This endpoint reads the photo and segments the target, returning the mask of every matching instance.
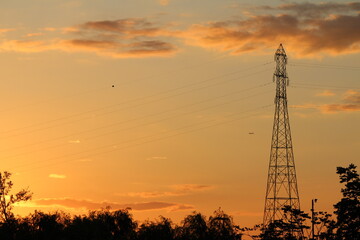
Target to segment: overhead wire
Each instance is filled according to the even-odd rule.
[[[21,146],[0,150],[0,152],[2,152],[12,150],[18,150],[24,148],[38,145],[43,143],[47,143],[51,141],[64,139],[72,137],[72,136],[87,133],[96,131],[120,125],[127,123],[132,123],[135,121],[142,120],[151,117],[165,114],[166,113],[178,111],[180,109],[186,109],[193,106],[223,98],[244,92],[250,91],[258,88],[265,87],[272,83],[273,82],[270,82],[262,84],[252,87],[231,92],[231,93],[224,94],[219,96],[208,98],[204,100],[193,103],[188,104],[178,107],[172,108],[168,110],[155,113],[153,113],[140,117],[130,119],[117,122],[107,125],[83,131],[75,132],[70,135],[67,135],[36,142],[32,142],[31,144],[26,144]],[[240,101],[238,100],[231,100],[234,101]]]
[[[221,78],[225,76],[232,75],[241,71],[238,70],[233,72],[218,76],[203,80],[195,83],[187,84],[187,85],[160,92],[146,96],[124,101],[120,103],[114,104],[99,108],[86,111],[68,116],[30,125],[25,127],[18,128],[0,132],[1,135],[0,138],[6,138],[18,136],[39,131],[44,130],[63,125],[91,118],[87,116],[82,118],[53,125],[30,130],[28,131],[21,131],[21,133],[15,134],[5,134],[10,133],[46,124],[80,116],[119,106],[143,100],[154,97],[159,97],[159,95],[163,95],[193,86],[194,86]],[[176,94],[171,95],[162,97],[157,99],[144,102],[134,106],[127,105],[120,110],[125,109],[132,108],[152,103],[166,99],[182,95],[187,93],[204,89],[222,84],[227,82],[231,82],[239,79],[263,72],[267,71],[268,69],[260,71],[228,80],[224,80],[218,83],[214,83],[211,85],[203,86]],[[248,68],[242,71],[245,71],[261,66],[269,64],[270,63],[266,63]],[[97,114],[97,116],[101,116],[118,111],[118,110],[105,113],[101,114]]]
[[[14,111],[14,110],[32,106],[39,105],[45,103],[47,104],[55,102],[59,100],[63,100],[65,98],[64,97],[68,98],[82,96],[87,94],[90,93],[102,91],[108,89],[110,85],[110,82],[108,81],[105,87],[99,87],[92,89],[87,89],[84,91],[73,93],[66,96],[64,96],[53,97],[37,101],[28,103],[23,105],[13,107],[6,109],[1,109],[0,112]],[[168,71],[163,72],[160,74],[156,74],[149,76],[138,78],[132,79],[125,82],[122,82],[120,86],[122,86],[134,83],[141,81],[150,79],[156,77],[163,76],[163,75],[182,70],[190,69],[205,65],[209,63],[224,59],[225,58],[222,54],[204,62],[192,65],[179,68]],[[112,83],[115,84],[113,83],[118,84],[117,80],[113,80]]]
[[[109,149],[105,151],[89,154],[81,157],[83,158],[87,158],[122,150],[132,147],[141,145],[149,143],[166,139],[177,136],[205,129],[233,122],[249,117],[256,116],[256,114],[251,114],[253,115],[248,115],[241,118],[233,119],[223,122],[219,122],[199,128],[191,129],[186,131],[180,132],[170,135],[149,140],[120,148],[119,147],[115,148]],[[36,163],[48,162],[54,160],[63,159],[65,158],[83,154],[89,152],[93,150],[97,150],[106,148],[110,148],[114,146],[114,144],[103,146],[99,148],[76,153],[74,154],[69,154],[56,157],[48,159],[41,161],[37,161]],[[53,166],[56,165],[68,162],[75,161],[78,157],[76,158],[68,159],[63,161],[41,166],[36,168],[29,169],[26,171],[22,171],[25,172],[30,171],[36,169]],[[244,112],[239,112],[227,115],[226,118],[235,116],[243,113],[250,112],[258,110],[267,108],[273,106],[273,104],[269,105],[265,105],[252,110],[242,111]],[[196,124],[192,124],[174,129],[171,131],[177,131],[181,130],[198,125],[199,123]],[[136,140],[150,138],[155,136],[159,134],[154,134],[156,135],[151,135],[143,137],[136,139]],[[206,122],[214,122],[212,119]],[[16,169],[18,170],[21,166],[17,166]],[[123,144],[127,142],[123,142],[119,144]],[[134,140],[130,140],[129,142],[135,141]],[[205,122],[203,122],[199,124],[204,124]],[[30,163],[34,165],[34,162]]]
[[[201,130],[206,128],[228,123],[228,121],[226,121],[199,128],[195,128],[198,124],[206,124],[206,122],[192,124],[174,129],[170,131],[176,131],[185,130],[175,134],[171,134],[167,136],[157,136],[158,134],[146,136],[119,143],[122,144],[131,144],[119,148],[106,150],[86,155],[86,157],[95,156],[121,150],[127,148],[165,139],[175,136]],[[140,101],[160,95],[175,91],[200,84],[214,79],[213,77],[202,81],[175,88],[151,95],[138,98],[126,101],[120,104],[125,104],[130,102],[128,101]],[[88,153],[89,152],[96,151],[112,147],[115,144],[111,144],[94,149],[60,156],[36,162],[34,163],[41,163],[45,161],[49,162],[50,161],[72,157]],[[293,64],[304,67],[319,67],[337,69],[360,70],[360,67],[352,66],[329,65],[325,64],[321,65],[317,64],[291,63],[288,64]],[[341,86],[322,85],[316,84],[298,83],[297,84],[290,86],[296,88],[310,88],[314,89],[323,87],[337,89],[344,89],[349,87]],[[160,98],[152,101],[159,101],[176,96],[182,95],[194,91],[204,89],[209,87],[216,86],[222,83],[216,83],[211,85],[199,87],[194,90],[187,91]],[[67,116],[70,118],[93,112],[99,111],[119,105],[119,104],[115,104],[103,108],[95,109],[74,115]],[[69,159],[68,160],[54,163],[42,167],[54,166],[53,165],[76,160],[77,158]],[[240,71],[237,71],[215,77],[215,79],[220,78],[238,73]],[[112,133],[106,133],[87,138],[86,140],[112,134]],[[228,103],[223,103],[211,107],[207,107],[206,109],[223,105]],[[141,106],[147,104],[149,101],[142,103],[134,106]],[[159,120],[161,121],[173,118],[175,116]],[[272,105],[267,105],[260,108],[274,106]],[[47,122],[58,121],[58,119],[55,119]],[[195,110],[187,114],[193,113],[199,110]],[[138,143],[135,142],[141,140],[146,140]],[[186,130],[186,129],[194,127],[194,129]],[[262,65],[266,65],[273,62],[270,62]],[[14,131],[18,131],[20,129],[14,129]],[[152,114],[149,116],[158,115],[156,114]],[[235,113],[234,115],[238,115],[240,113]],[[142,124],[147,126],[148,123]],[[225,116],[225,117],[229,117],[233,115]],[[41,125],[45,123],[37,123]],[[124,132],[124,129],[119,130]],[[263,70],[267,72],[267,69]],[[59,118],[64,120],[65,118]],[[253,68],[260,66],[258,65]],[[237,119],[233,121],[240,120]],[[32,125],[27,127],[32,127]],[[233,79],[229,81],[235,80]],[[182,106],[181,108],[186,106]],[[153,122],[149,124],[155,123]],[[135,126],[131,128],[137,127]],[[84,131],[80,133],[86,132]]]
[[[92,140],[101,137],[109,135],[118,133],[122,131],[126,131],[136,129],[143,126],[146,126],[157,123],[167,120],[175,118],[180,116],[184,116],[196,113],[226,105],[232,103],[255,97],[267,93],[272,92],[272,90],[268,91],[266,91],[248,96],[240,98],[240,99],[232,100],[203,108],[184,113],[176,114],[172,116],[163,118],[159,120],[159,119],[156,120],[151,122],[147,122],[127,128],[125,128],[118,130],[100,134],[94,136],[82,138],[82,140]],[[29,151],[24,153],[19,153],[15,155],[8,156],[4,156],[4,158],[8,160],[11,159],[36,152],[53,149],[55,148],[62,147],[68,145],[68,143],[64,143],[60,144],[47,147],[36,150]]]

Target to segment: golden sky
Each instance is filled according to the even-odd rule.
[[[77,214],[107,206],[114,209],[130,207],[136,220],[153,219],[161,215],[172,218],[176,223],[193,211],[199,211],[208,216],[219,207],[233,216],[237,224],[248,226],[262,221],[273,118],[275,86],[272,81],[275,65],[272,55],[282,42],[289,57],[287,69],[289,74],[288,100],[296,166],[302,209],[309,212],[312,197],[319,199],[316,207],[320,210],[332,211],[332,206],[341,197],[335,168],[353,163],[359,165],[360,55],[360,3],[341,1],[323,2],[281,1],[187,0],[15,0],[0,3],[1,122],[0,129],[1,171],[12,171],[16,189],[27,187],[34,193],[33,200],[25,206],[17,206],[17,212],[25,214],[36,209],[51,210],[60,209]]]

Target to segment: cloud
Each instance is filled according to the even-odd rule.
[[[58,174],[49,174],[49,178],[61,179],[65,179],[66,177],[66,175]]]
[[[56,50],[61,49],[57,46],[55,41],[51,41],[37,40],[36,41],[32,40],[6,40],[0,43],[0,51],[22,52],[25,53],[35,53],[47,51],[52,50]]]
[[[325,90],[322,92],[315,95],[318,96],[325,96],[325,97],[329,96],[333,96],[337,95],[333,92],[329,90]]]
[[[69,140],[68,143],[73,144],[78,144],[82,142],[78,139],[76,140]]]
[[[342,103],[328,104],[317,105],[313,104],[295,105],[290,107],[308,109],[316,109],[320,111],[321,113],[328,114],[344,112],[348,112],[348,113],[360,111],[360,91],[350,90],[344,94],[342,101]]]
[[[5,28],[7,29],[0,29],[0,34],[7,33],[8,32],[15,31],[15,29]]]
[[[164,27],[159,27],[143,18],[129,18],[110,21],[91,21],[75,26],[63,29],[63,34],[55,39],[48,39],[44,38],[36,41],[28,40],[3,40],[0,44],[0,51],[6,51],[23,52],[30,53],[41,52],[53,50],[71,52],[89,52],[104,56],[115,58],[133,58],[156,57],[166,57],[171,56],[178,52],[178,48],[165,38],[171,37],[173,33]],[[55,29],[47,28],[50,32]],[[34,36],[31,32],[29,36]]]
[[[35,41],[20,39],[4,39],[0,44],[0,51],[9,51],[31,53],[49,51],[86,52],[113,58],[135,58],[158,57],[171,57],[180,51],[177,43],[182,42],[186,45],[198,46],[202,48],[224,52],[234,55],[250,54],[273,54],[274,49],[280,42],[296,57],[311,57],[320,58],[327,55],[340,55],[360,53],[360,32],[357,28],[360,24],[360,3],[355,2],[349,3],[307,3],[292,3],[275,6],[265,6],[249,8],[247,13],[240,17],[222,21],[212,21],[186,26],[166,24],[161,24],[150,21],[146,18],[125,18],[112,20],[94,21],[89,21],[76,25],[62,28],[62,33],[51,27],[41,30],[46,31],[55,31],[51,35],[58,34],[57,38],[52,38],[48,35],[38,36],[39,40]],[[158,1],[164,5],[169,4],[169,0]],[[3,32],[10,31],[4,28]]]
[[[194,24],[185,35],[186,42],[189,44],[219,51],[226,51],[234,55],[238,55],[246,53],[266,53],[274,48],[280,42],[284,43],[286,48],[288,49],[298,57],[315,57],[319,55],[332,55],[356,53],[360,53],[360,31],[357,30],[360,23],[360,14],[357,12],[358,4],[349,5],[345,4],[326,5],[313,3],[308,5],[294,3],[290,5],[282,5],[279,7],[274,7],[281,12],[276,14],[271,13],[272,7],[268,7],[269,10],[260,15],[254,14],[245,19],[210,22],[203,24]],[[327,11],[326,16],[319,16],[316,14],[299,15],[296,13],[305,7],[314,12],[326,7]],[[346,14],[336,14],[341,7],[348,10]]]
[[[360,92],[358,91],[350,90],[345,93],[345,95],[343,99],[343,103],[339,104],[328,104],[320,106],[320,110],[324,113],[329,113],[348,112],[355,112],[360,111]]]
[[[44,27],[46,28],[42,28],[41,30],[49,32],[53,32],[57,30],[56,28],[50,27]]]
[[[166,191],[160,192],[162,191],[142,192],[131,192],[124,195],[132,197],[148,198],[152,198],[171,197],[175,197],[188,195],[192,194],[196,192],[205,191],[214,188],[214,186],[207,185],[189,184],[182,184],[180,185],[175,185],[171,186],[172,190],[173,191]]]
[[[44,33],[38,32],[34,33],[30,33],[26,34],[26,37],[33,37],[40,36],[44,35]]]
[[[163,6],[167,6],[170,2],[170,0],[158,0],[158,3]]]
[[[360,10],[360,3],[355,2],[347,3],[341,3],[327,2],[315,3],[306,2],[302,3],[295,3],[283,4],[276,7],[267,6],[259,7],[259,9],[276,10],[287,11],[292,12],[299,16],[303,16],[315,18],[321,16],[327,16],[328,14],[341,13],[352,11],[356,12]]]
[[[51,206],[56,207],[62,207],[74,209],[78,209],[95,210],[107,207],[108,205],[112,209],[123,209],[130,208],[135,211],[142,211],[159,210],[178,211],[194,209],[194,207],[190,205],[174,203],[162,202],[152,202],[134,203],[124,204],[113,202],[96,202],[89,200],[81,200],[69,198],[45,198],[43,199],[39,199],[32,201],[39,207],[47,207]]]
[[[161,38],[171,36],[171,32],[157,26],[143,18],[129,18],[110,21],[90,21],[67,30],[68,32],[77,34],[82,36],[82,38],[76,38],[62,42],[66,49],[70,51],[88,51],[116,58],[147,57],[161,57],[170,56],[174,54],[178,51],[174,44],[158,38]]]

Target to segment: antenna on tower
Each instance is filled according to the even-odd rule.
[[[287,60],[287,56],[282,44],[280,44],[279,48],[276,50],[274,58],[276,62],[276,67],[274,75],[274,80],[276,83],[275,108],[274,120],[270,154],[270,158],[267,183],[263,224],[265,229],[272,221],[284,219],[283,207],[289,206],[293,209],[300,209],[300,204],[295,167],[295,166],[289,119],[287,103],[287,98],[286,87],[288,86],[289,82],[286,69]]]

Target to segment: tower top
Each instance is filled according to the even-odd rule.
[[[281,58],[286,64],[287,60],[287,56],[283,46],[281,42],[278,48],[275,53],[274,58],[275,61]]]

